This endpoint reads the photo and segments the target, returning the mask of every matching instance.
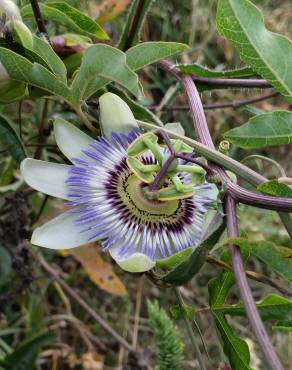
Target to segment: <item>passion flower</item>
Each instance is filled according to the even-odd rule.
[[[47,194],[67,200],[72,208],[34,231],[30,242],[36,245],[53,249],[73,248],[89,242],[101,240],[103,249],[109,251],[111,255],[123,269],[133,272],[141,272],[153,268],[157,259],[166,258],[191,247],[195,247],[200,242],[206,211],[215,205],[218,191],[215,186],[204,181],[203,185],[195,185],[194,180],[200,170],[179,159],[172,165],[156,191],[150,191],[153,180],[169,155],[169,151],[158,144],[154,133],[141,134],[133,115],[126,103],[114,94],[106,93],[100,98],[101,124],[104,136],[94,140],[69,123],[58,118],[53,125],[57,144],[73,165],[56,164],[32,159],[25,159],[21,165],[21,171],[26,182],[32,187]],[[182,142],[173,145],[185,148]]]

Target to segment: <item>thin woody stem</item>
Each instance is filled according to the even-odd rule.
[[[145,5],[145,0],[140,0],[137,5],[137,7],[135,10],[134,18],[133,19],[124,48],[122,49],[125,51],[131,47],[136,36],[140,25],[142,20],[141,18],[143,14],[143,9]]]
[[[98,322],[100,326],[114,338],[115,338],[118,343],[126,349],[131,352],[135,352],[135,349],[121,336],[95,311],[80,297],[78,293],[73,289],[62,279],[57,271],[42,257],[38,254],[32,252],[35,257],[46,272],[50,274],[62,287],[67,293],[70,296],[97,322]]]
[[[47,39],[49,42],[49,38],[44,20],[42,16],[38,2],[38,0],[30,0],[31,5],[34,15],[37,24],[38,30],[38,31],[44,35]]]
[[[201,353],[195,337],[192,325],[190,321],[186,316],[184,313],[183,317],[190,340],[197,358],[199,364],[200,370],[206,370],[206,367]],[[184,302],[180,292],[179,287],[175,287],[174,290],[177,299],[180,307],[181,307],[182,311],[184,310],[183,305],[184,307]]]
[[[269,93],[261,95],[246,99],[227,102],[218,103],[204,104],[203,105],[204,110],[213,110],[217,109],[234,108],[238,108],[246,105],[255,103],[270,99],[279,95],[279,93],[277,92],[271,92],[273,93]],[[164,106],[160,109],[159,110],[159,106],[148,106],[148,109],[154,110],[155,112],[164,111],[187,111],[190,109],[188,105],[184,106],[176,105],[166,105],[168,106]]]
[[[226,108],[237,108],[250,104],[267,100],[280,95],[278,92],[273,92],[265,94],[246,99],[227,102],[218,103],[204,104],[203,105],[204,110],[225,109]],[[158,106],[148,106],[148,110],[149,109],[156,111],[187,111],[190,109],[188,105],[184,106],[176,105],[170,105],[166,106],[163,106],[160,110]]]

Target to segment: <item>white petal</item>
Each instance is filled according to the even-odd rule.
[[[68,179],[70,166],[66,165],[47,162],[33,159],[29,158],[25,158],[21,163],[20,169],[23,177],[26,183],[30,186],[36,190],[52,196],[64,199],[69,199],[68,194],[69,190],[66,181]]]
[[[207,189],[201,188],[196,189],[195,193],[195,197],[196,195],[199,196],[206,197],[215,201],[217,199],[219,192],[219,191],[216,185],[210,183],[209,186],[211,186]]]
[[[130,108],[118,95],[108,92],[104,94],[99,98],[100,119],[100,123],[103,135],[111,139],[111,135],[113,132],[120,133],[126,133],[135,130],[139,129],[138,125]]]
[[[54,122],[54,131],[56,142],[58,146],[62,152],[67,158],[73,162],[71,158],[76,158],[85,159],[91,162],[90,158],[85,155],[82,151],[89,148],[89,146],[95,141],[92,138],[73,125],[66,121],[58,117]]]
[[[90,236],[90,232],[84,233],[80,233],[81,227],[76,225],[74,222],[80,215],[67,212],[65,212],[52,220],[39,227],[34,230],[31,240],[31,243],[42,247],[53,249],[69,249],[74,248],[87,243]]]
[[[115,247],[117,248],[110,248],[109,251],[112,257],[121,268],[126,271],[131,272],[143,272],[147,271],[151,269],[155,266],[156,262],[151,260],[149,257],[142,253],[137,252],[133,254],[126,258],[122,258],[118,257],[119,247]]]

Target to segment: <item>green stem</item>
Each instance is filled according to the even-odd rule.
[[[196,340],[192,325],[192,324],[185,314],[183,315],[185,324],[188,332],[189,337],[193,347],[196,354],[200,369],[203,370],[207,370],[199,348],[196,342]],[[183,305],[184,305],[183,299],[180,292],[178,287],[175,287],[174,290],[179,305],[182,311],[184,311]]]
[[[274,160],[270,158],[262,156],[263,155],[258,155],[254,154],[256,155],[251,155],[244,158],[241,162],[241,163],[245,163],[252,160],[256,159],[260,159],[260,160],[268,162],[275,166],[278,170],[281,176],[286,176],[286,174],[283,168]]]
[[[80,106],[74,108],[77,114],[87,128],[91,131],[96,132],[97,130],[92,124],[82,110]]]

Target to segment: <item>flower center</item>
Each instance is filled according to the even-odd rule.
[[[176,199],[168,201],[163,202],[158,200],[151,200],[146,198],[145,193],[145,186],[143,182],[135,175],[131,175],[127,180],[126,189],[126,193],[132,201],[139,209],[142,212],[148,213],[152,215],[171,215],[175,213],[179,207],[179,201]]]
[[[148,185],[144,183],[141,179],[131,172],[126,163],[126,157],[120,165],[116,166],[116,170],[112,172],[106,183],[107,193],[107,198],[110,202],[113,208],[123,217],[125,221],[134,222],[138,222],[142,229],[146,224],[156,226],[166,224],[179,227],[184,223],[190,223],[194,211],[196,207],[192,198],[184,199],[173,199],[165,201],[153,200],[145,196],[145,191]]]

